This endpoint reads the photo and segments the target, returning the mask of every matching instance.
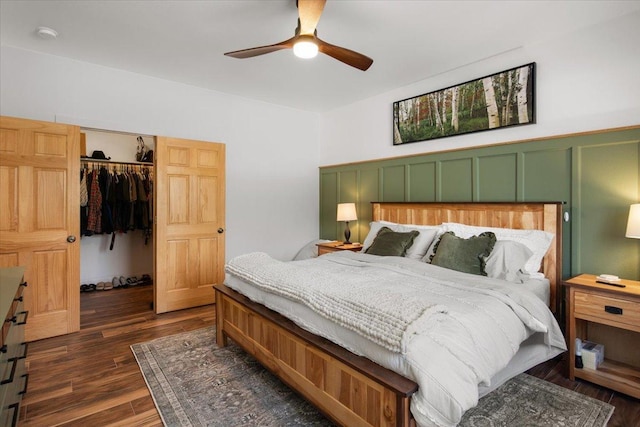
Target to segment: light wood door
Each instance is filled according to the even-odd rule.
[[[156,138],[156,174],[155,207],[156,219],[154,240],[155,244],[155,311],[159,313],[214,303],[213,284],[220,283],[224,280],[225,240],[225,144],[161,137]]]
[[[0,266],[24,266],[27,286],[24,292],[25,307],[29,314],[24,335],[27,341],[31,341],[78,331],[80,324],[79,301],[79,277],[80,273],[79,254],[79,147],[80,129],[76,126],[5,117],[0,117]]]

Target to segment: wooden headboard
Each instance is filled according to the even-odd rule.
[[[550,308],[555,313],[559,313],[558,306],[560,299],[557,294],[559,290],[562,277],[562,202],[484,203],[453,202],[449,203],[431,202],[424,203],[402,202],[372,202],[373,222],[381,220],[404,224],[429,225],[438,225],[444,222],[455,222],[469,225],[505,228],[542,230],[554,234],[555,238],[542,262],[542,271],[549,280],[550,284]]]

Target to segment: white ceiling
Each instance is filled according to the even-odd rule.
[[[472,1],[328,0],[317,29],[319,37],[328,42],[360,52],[374,59],[373,67],[363,72],[323,55],[311,60],[297,59],[289,49],[249,59],[237,59],[224,56],[224,52],[280,42],[293,36],[297,21],[296,0],[170,1],[62,1],[0,0],[0,40],[2,44],[74,59],[299,109],[322,112],[355,102],[506,51],[546,40],[640,10],[640,1]],[[58,40],[43,40],[36,35],[37,26],[48,26],[59,32]]]

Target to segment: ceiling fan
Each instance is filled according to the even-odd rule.
[[[353,67],[366,71],[373,63],[372,59],[362,54],[342,47],[330,44],[318,38],[316,28],[327,0],[297,0],[299,18],[294,37],[279,43],[224,53],[228,56],[238,58],[248,58],[265,54],[284,49],[293,49],[295,55],[304,58],[312,58],[319,52],[323,53]]]

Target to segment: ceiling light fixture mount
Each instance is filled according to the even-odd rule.
[[[52,39],[56,39],[58,35],[58,32],[52,28],[41,26],[42,27],[38,27],[36,31],[39,36],[43,39],[52,40]]]

